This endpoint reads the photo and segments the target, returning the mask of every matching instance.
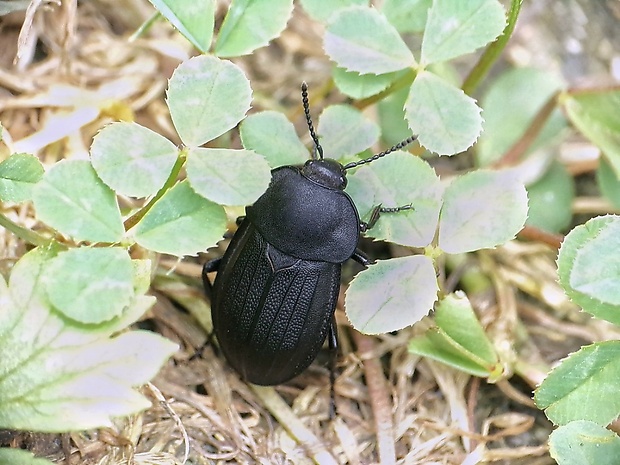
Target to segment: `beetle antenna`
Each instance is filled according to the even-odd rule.
[[[418,136],[414,135],[406,139],[386,150],[366,159],[360,160],[355,162],[351,162],[345,165],[342,169],[346,170],[368,163],[372,162],[386,155],[402,148],[416,140]]]
[[[319,142],[318,138],[315,132],[310,113],[308,95],[308,87],[306,82],[304,81],[301,86],[302,94],[302,102],[306,119],[311,137],[315,145],[315,150],[312,157],[316,159],[316,153],[318,152],[320,159],[323,159],[323,149]]]

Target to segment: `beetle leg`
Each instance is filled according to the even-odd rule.
[[[354,253],[351,258],[353,259],[362,265],[366,267],[369,265],[374,263],[374,261],[367,256],[363,251],[357,248],[356,248]]]
[[[202,279],[205,291],[205,293],[211,302],[213,294],[213,286],[208,278],[207,274],[211,272],[218,271],[222,258],[220,257],[206,262],[203,267],[202,274]]]
[[[335,358],[336,360],[338,346],[337,329],[335,314],[333,314],[328,334],[328,346],[330,353],[329,365],[330,377],[330,395],[329,418],[332,421],[335,417],[336,410],[335,401]]]

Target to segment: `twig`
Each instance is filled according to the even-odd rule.
[[[387,389],[387,385],[380,360],[376,358],[370,358],[364,359],[362,356],[366,381],[370,398],[371,405],[374,416],[379,458],[379,463],[385,465],[396,464],[396,459],[393,418],[391,414],[390,397]],[[373,338],[354,331],[354,337],[358,350],[362,354],[369,353],[373,351],[375,344]]]

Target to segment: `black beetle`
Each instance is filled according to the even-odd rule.
[[[283,166],[272,170],[272,180],[267,190],[253,205],[246,208],[246,215],[222,258],[207,262],[203,269],[203,279],[206,292],[210,294],[214,332],[225,357],[247,382],[262,385],[276,385],[295,377],[311,364],[328,335],[330,350],[336,348],[336,331],[334,313],[339,292],[342,263],[351,258],[364,265],[372,263],[357,247],[360,235],[375,224],[381,212],[394,212],[411,208],[410,205],[393,208],[374,207],[369,223],[362,222],[351,198],[344,190],[347,184],[346,170],[376,160],[416,140],[413,136],[385,151],[366,159],[344,165],[332,159],[325,159],[311,120],[306,83],[302,83],[302,101],[310,134],[315,145],[314,157],[301,166]],[[218,271],[213,287],[207,277],[207,272]]]

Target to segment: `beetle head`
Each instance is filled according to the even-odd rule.
[[[313,160],[308,160],[303,166],[301,170],[301,174],[308,179],[322,186],[334,189],[344,190],[347,184],[347,180],[345,171],[342,165],[338,162],[332,159],[315,159]]]

